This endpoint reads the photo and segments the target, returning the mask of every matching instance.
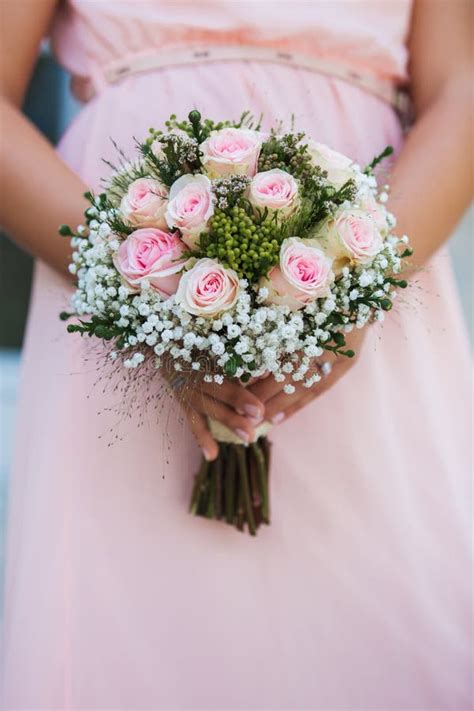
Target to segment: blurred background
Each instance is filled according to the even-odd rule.
[[[3,548],[9,467],[19,375],[22,342],[28,306],[32,267],[32,259],[14,245],[5,234],[0,234],[0,323],[0,592],[2,588]],[[50,56],[46,49],[41,53],[25,102],[24,111],[50,140],[55,144],[80,107],[70,94],[68,77]],[[451,239],[450,246],[460,293],[472,343],[473,339],[472,260],[472,245],[474,212],[472,207],[464,217]]]

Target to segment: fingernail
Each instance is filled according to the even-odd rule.
[[[259,417],[249,417],[248,419],[249,421],[254,427],[259,425],[263,421],[263,417],[261,416],[257,416]]]
[[[285,414],[282,412],[280,412],[276,414],[271,418],[271,422],[274,424],[277,424],[281,422],[285,418]]]
[[[258,406],[249,404],[244,405],[245,414],[250,417],[255,418],[261,418],[261,410]]]
[[[236,435],[247,444],[249,443],[249,436],[246,431],[238,428],[235,430]]]
[[[202,450],[204,458],[208,461],[212,461],[213,459],[212,453],[208,450],[208,449],[204,448]]]

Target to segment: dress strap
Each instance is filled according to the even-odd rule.
[[[276,63],[305,69],[343,80],[355,85],[392,105],[400,115],[406,114],[408,104],[406,92],[395,86],[391,81],[381,79],[372,74],[359,72],[341,62],[296,52],[289,52],[267,47],[247,45],[216,45],[201,47],[185,47],[168,50],[155,49],[127,55],[100,68],[95,68],[89,82],[76,79],[73,89],[77,98],[87,101],[94,94],[110,85],[114,85],[133,75],[155,71],[163,68],[184,65],[231,61],[251,61]]]

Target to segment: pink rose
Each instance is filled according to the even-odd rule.
[[[292,237],[283,241],[280,252],[280,265],[272,268],[269,273],[267,279],[262,280],[261,285],[267,288],[270,292],[265,302],[269,303],[289,306],[293,310],[297,310],[319,297],[327,296],[330,292],[330,287],[334,279],[334,275],[331,268],[333,260],[326,256],[314,240],[303,240],[296,237]]]
[[[249,190],[249,199],[252,205],[264,209],[265,207],[271,210],[281,210],[285,216],[291,213],[297,205],[298,191],[298,186],[293,176],[285,171],[278,169],[274,169],[257,173],[250,183]]]
[[[352,167],[353,163],[351,159],[344,155],[335,151],[324,144],[318,143],[310,139],[307,142],[308,150],[312,159],[312,163],[328,173],[328,180],[336,189],[340,189],[348,180],[353,179],[355,174]]]
[[[204,175],[198,174],[196,175],[184,175],[174,182],[170,190],[170,197],[166,213],[166,219],[170,228],[177,228],[181,231],[185,244],[191,249],[195,248],[200,234],[205,230],[214,211],[214,204],[210,180]]]
[[[133,225],[137,227],[144,227],[148,226],[166,229],[165,213],[166,209],[168,194],[167,188],[157,180],[150,178],[141,178],[132,182],[129,186],[126,195],[122,198],[120,209],[124,218]]]
[[[348,260],[363,264],[371,262],[383,246],[383,241],[379,230],[373,217],[363,210],[357,209],[341,210],[336,216],[325,221],[314,236],[319,239],[328,255],[339,262],[339,266]]]
[[[180,278],[180,273],[186,261],[182,256],[185,248],[177,233],[173,234],[152,228],[145,228],[134,231],[122,242],[114,259],[115,266],[133,291],[139,291],[142,282],[146,281],[163,296],[168,297],[176,292]]]
[[[198,316],[209,317],[215,316],[224,311],[234,307],[239,291],[239,279],[237,274],[232,270],[225,268],[214,260],[205,258],[197,260],[190,270],[183,273],[176,296],[176,300],[187,312]]]
[[[255,175],[261,144],[265,139],[265,135],[253,130],[234,128],[225,128],[214,132],[201,144],[200,148],[203,155],[202,162],[206,173],[212,178],[234,175],[246,175],[251,176]]]

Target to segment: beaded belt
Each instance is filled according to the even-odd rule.
[[[107,64],[100,68],[96,67],[92,69],[90,78],[73,77],[72,86],[73,93],[80,101],[87,101],[96,93],[133,75],[149,72],[168,67],[230,61],[250,61],[276,63],[309,70],[346,81],[367,91],[393,106],[400,115],[406,114],[408,106],[408,97],[405,91],[396,88],[391,82],[382,80],[368,73],[363,74],[342,63],[297,52],[288,52],[266,47],[247,45],[188,47],[169,50],[152,50],[133,54]]]

